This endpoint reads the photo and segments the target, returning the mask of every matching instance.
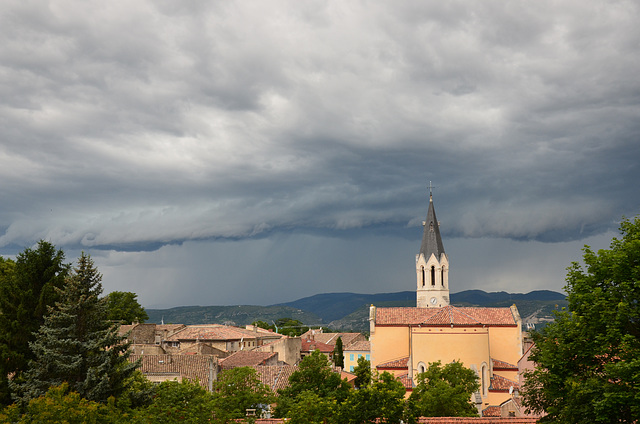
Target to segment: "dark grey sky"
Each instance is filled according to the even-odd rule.
[[[329,291],[376,292],[414,289],[414,261],[427,208],[427,184],[433,180],[435,205],[450,262],[452,291],[476,288],[517,292],[563,288],[566,265],[580,257],[582,244],[606,248],[621,217],[639,214],[640,110],[640,6],[636,1],[444,2],[242,1],[30,2],[9,0],[0,4],[0,255],[11,256],[44,238],[64,249],[71,261],[83,250],[91,253],[104,276],[105,290],[134,290],[147,308],[195,304],[268,304]]]

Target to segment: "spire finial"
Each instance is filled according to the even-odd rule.
[[[433,188],[432,183],[433,182],[429,181],[429,197],[431,202],[432,200],[432,190],[434,187]]]

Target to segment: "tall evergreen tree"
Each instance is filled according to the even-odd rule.
[[[49,242],[40,241],[35,249],[28,248],[18,254],[15,263],[4,259],[0,276],[0,359],[0,403],[7,404],[11,401],[7,378],[8,373],[14,373],[14,381],[19,381],[22,373],[27,367],[28,361],[34,357],[29,345],[35,338],[34,334],[43,323],[49,306],[53,306],[59,295],[56,289],[62,287],[70,266],[64,263],[65,259],[64,253]]]
[[[29,362],[29,369],[24,375],[24,381],[17,384],[18,399],[25,401],[45,394],[49,388],[67,382],[70,388],[88,400],[104,402],[112,395],[119,395],[125,388],[125,379],[133,373],[137,365],[128,363],[128,350],[129,346],[124,337],[118,335],[117,327],[107,320],[106,300],[99,297],[102,291],[101,277],[89,256],[82,253],[76,266],[60,291],[60,299],[45,318],[45,322],[37,332],[35,341],[29,344],[36,358]]]
[[[334,363],[336,367],[344,368],[344,362],[343,343],[341,337],[338,337],[334,348],[333,357]]]

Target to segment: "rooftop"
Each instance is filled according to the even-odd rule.
[[[376,325],[412,325],[435,326],[451,325],[474,326],[481,326],[485,325],[494,326],[516,326],[517,324],[510,307],[494,308],[472,307],[457,307],[449,305],[449,306],[438,308],[397,307],[387,308],[377,308],[375,321]]]

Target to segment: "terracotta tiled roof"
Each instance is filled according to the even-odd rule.
[[[250,366],[265,365],[269,359],[277,357],[277,353],[273,352],[245,351],[239,351],[219,361],[223,369],[230,369],[238,367]]]
[[[271,390],[275,392],[280,389],[288,387],[289,383],[289,378],[294,371],[298,370],[298,366],[288,365],[275,365],[273,366],[255,366],[254,369],[256,369],[257,375],[261,382],[271,388]]]
[[[413,380],[409,377],[407,372],[407,374],[402,374],[396,377],[403,385],[406,390],[413,390]]]
[[[507,418],[505,417],[499,418],[501,417],[421,417],[417,420],[419,424],[533,424],[537,422],[537,418],[527,417],[519,417],[515,418],[511,417]]]
[[[343,349],[344,352],[351,351],[364,351],[369,352],[370,350],[370,342],[368,341],[358,341],[353,343],[347,347]]]
[[[311,352],[317,350],[323,353],[330,353],[334,351],[334,346],[330,345],[314,340],[307,340],[303,339],[301,345],[301,352]]]
[[[491,379],[491,383],[489,389],[491,391],[508,392],[512,386],[515,390],[519,388],[519,384],[516,382],[496,374],[494,374]]]
[[[156,326],[156,330],[159,331],[165,331],[165,330],[171,333],[186,327],[186,325],[182,324],[157,324]]]
[[[195,326],[188,326],[170,336],[165,340],[169,341],[196,340],[218,340],[216,341],[229,340],[254,339],[259,335],[251,331],[239,328],[219,325],[207,325]]]
[[[482,416],[485,417],[500,417],[501,415],[501,408],[498,406],[490,406],[482,410]]]
[[[379,369],[407,369],[408,367],[408,363],[409,357],[404,357],[398,359],[383,363],[377,365],[376,368]]]
[[[177,374],[185,378],[192,380],[198,379],[201,386],[208,387],[210,366],[217,366],[217,357],[210,355],[132,355],[128,356],[131,363],[141,359],[140,371],[144,374],[162,375]]]
[[[502,326],[515,326],[517,324],[510,308],[456,307],[451,305],[441,308],[418,308],[410,307],[376,308],[376,325],[418,325],[433,326],[452,325],[477,326],[481,325]]]
[[[300,337],[303,339],[312,339],[329,345],[334,346],[336,342],[339,337],[342,339],[343,349],[347,347],[351,344],[360,340],[365,337],[360,333],[322,333],[316,332],[319,330],[309,330]]]
[[[497,360],[492,358],[493,366],[493,370],[501,370],[516,371],[518,370],[518,366],[503,361]]]

